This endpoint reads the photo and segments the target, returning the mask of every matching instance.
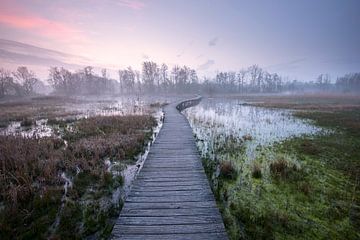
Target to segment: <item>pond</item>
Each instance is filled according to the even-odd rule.
[[[300,119],[293,116],[291,110],[263,108],[261,107],[251,106],[240,100],[220,98],[204,98],[200,104],[194,107],[186,109],[184,112],[189,121],[194,133],[198,140],[198,145],[202,154],[213,154],[215,141],[224,141],[229,137],[233,138],[237,141],[242,143],[245,147],[246,157],[245,161],[251,161],[257,157],[257,150],[264,146],[268,146],[276,142],[279,142],[288,138],[305,134],[315,134],[323,130],[313,125],[311,121]]]
[[[98,116],[114,116],[137,115],[154,114],[149,105],[153,99],[143,99],[132,97],[124,97],[100,98],[87,98],[85,99],[77,98],[81,101],[66,103],[62,106],[61,111],[56,112],[51,118],[33,116],[35,119],[25,126],[22,125],[21,121],[11,121],[8,126],[4,128],[0,128],[0,135],[10,135],[19,134],[25,137],[38,137],[36,138],[55,136],[59,137],[61,132],[55,122],[60,121],[64,121],[68,125],[80,119]],[[53,107],[50,104],[49,107]]]

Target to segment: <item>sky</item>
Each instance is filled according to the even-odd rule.
[[[276,72],[290,79],[297,79],[301,81],[313,81],[320,73],[329,73],[334,79],[346,73],[360,71],[360,0],[233,0],[72,0],[0,0],[0,67],[11,69],[18,65],[25,65],[37,72],[39,76],[45,78],[49,66],[64,66],[73,70],[88,65],[111,69],[112,77],[116,78],[115,70],[131,66],[136,69],[141,69],[141,62],[150,60],[171,65],[186,65],[197,70],[200,76],[213,76],[219,71],[237,71],[250,65],[257,64],[270,72]]]

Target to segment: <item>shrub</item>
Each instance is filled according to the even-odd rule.
[[[285,156],[279,156],[277,159],[270,164],[270,171],[273,176],[277,178],[278,177],[284,179],[288,178],[291,174],[299,170],[297,166],[286,159]]]
[[[34,120],[28,118],[24,118],[21,122],[20,125],[23,127],[29,127],[35,124]]]
[[[242,137],[244,141],[249,141],[253,140],[253,137],[249,134],[247,134]]]
[[[258,163],[254,163],[254,164],[252,168],[252,177],[253,177],[258,179],[262,177],[261,165]]]
[[[304,142],[300,145],[301,149],[302,152],[309,155],[318,155],[320,153],[320,149],[310,140],[304,140]]]
[[[220,177],[227,179],[235,179],[237,176],[237,172],[233,163],[232,162],[227,160],[228,161],[222,161],[220,164]]]

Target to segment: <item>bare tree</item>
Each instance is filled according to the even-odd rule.
[[[331,79],[329,74],[320,74],[317,79],[317,84],[321,90],[326,90],[329,86],[331,82]]]
[[[32,93],[33,93],[33,88],[36,83],[38,80],[36,77],[34,72],[28,70],[27,67],[23,66],[21,66],[17,68],[17,69],[13,74],[16,80],[23,88],[25,94],[28,95]]]
[[[242,93],[243,91],[244,93],[245,78],[246,80],[247,71],[245,69],[241,69],[238,74],[237,77],[238,75],[237,81],[238,79],[238,91]]]
[[[145,88],[150,91],[153,91],[155,86],[155,81],[158,79],[159,75],[158,67],[156,63],[151,61],[147,61],[143,62],[142,72],[143,82]]]
[[[4,97],[8,92],[12,86],[13,84],[13,77],[12,79],[10,71],[6,70],[2,68],[0,68],[0,98]]]
[[[248,70],[251,78],[250,79],[250,86],[252,90],[256,92],[257,91],[261,92],[262,91],[261,86],[262,88],[262,82],[263,70],[257,65],[253,65],[249,67]]]
[[[168,77],[168,67],[167,65],[163,63],[161,66],[159,75],[160,83],[162,90],[168,90],[171,84],[170,79]]]

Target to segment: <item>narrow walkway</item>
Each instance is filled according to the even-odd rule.
[[[151,149],[143,167],[134,183],[130,193],[125,203],[119,218],[116,223],[113,230],[113,239],[169,239],[173,240],[182,239],[228,239],[221,216],[218,210],[201,162],[194,140],[192,130],[187,120],[176,108],[176,104],[170,104],[165,109],[165,120],[162,128],[156,140]]]

